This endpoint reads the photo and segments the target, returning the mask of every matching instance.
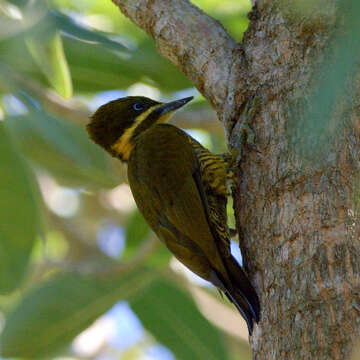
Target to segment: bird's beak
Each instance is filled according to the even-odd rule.
[[[187,103],[193,99],[193,96],[189,97],[188,97],[178,100],[163,104],[156,108],[156,111],[159,112],[160,116],[162,116],[166,114],[171,113],[176,110],[183,106]]]

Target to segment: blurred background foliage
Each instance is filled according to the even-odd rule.
[[[0,354],[3,358],[98,359],[249,359],[246,327],[238,313],[210,287],[183,268],[156,239],[137,211],[128,186],[125,167],[89,141],[84,127],[91,113],[100,105],[115,98],[128,95],[143,95],[166,101],[188,95],[196,95],[196,100],[171,121],[187,130],[213,151],[225,151],[222,129],[213,112],[184,76],[173,66],[157,54],[152,40],[123,16],[110,0],[56,0],[47,2],[39,0],[0,0],[0,316]],[[220,21],[238,42],[247,26],[246,14],[250,8],[249,0],[192,0],[195,4]]]

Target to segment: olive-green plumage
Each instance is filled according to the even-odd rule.
[[[164,104],[142,97],[128,97],[111,102],[98,109],[88,127],[88,132],[93,140],[113,155],[128,163],[128,176],[131,189],[138,208],[156,234],[178,260],[199,276],[211,282],[223,292],[233,302],[247,322],[249,333],[252,333],[253,321],[259,321],[259,302],[256,293],[242,269],[231,255],[227,223],[226,208],[228,186],[231,181],[232,158],[228,155],[216,155],[211,153],[183,131],[169,124],[162,124],[175,110],[188,102],[191,98],[184,99]]]

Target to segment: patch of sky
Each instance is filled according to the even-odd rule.
[[[158,344],[155,345],[151,346],[150,346],[145,353],[145,359],[148,360],[175,360],[175,358],[173,354],[169,349],[162,345]]]
[[[238,243],[232,240],[230,241],[231,251],[232,255],[233,255],[240,265],[242,265],[243,264],[241,252]]]
[[[59,186],[53,190],[49,195],[48,199],[47,204],[52,211],[58,215],[62,217],[68,218],[74,216],[79,211],[80,205],[79,190]]]
[[[6,113],[12,116],[24,115],[28,112],[27,108],[21,100],[15,96],[11,94],[7,94],[3,96],[2,101]]]
[[[131,309],[129,305],[126,301],[121,301],[112,307],[104,316],[109,318],[115,322],[115,330],[109,339],[109,343],[113,346],[122,351],[124,351],[138,343],[142,338],[144,334],[144,329],[140,321]]]
[[[97,232],[97,242],[100,249],[107,255],[114,258],[119,258],[124,250],[125,244],[125,231],[123,227],[110,223],[104,223],[100,225],[100,226]]]
[[[87,104],[89,108],[92,112],[94,112],[102,105],[110,101],[115,100],[119,98],[127,96],[127,92],[123,90],[109,90],[111,91],[106,91],[97,93]]]

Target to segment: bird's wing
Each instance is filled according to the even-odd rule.
[[[209,220],[209,211],[206,194],[202,182],[199,164],[185,133],[174,127],[164,124],[155,126],[153,130],[149,130],[137,144],[134,149],[129,160],[128,176],[133,195],[141,213],[159,237],[182,263],[195,273],[219,287],[236,306],[247,322],[250,334],[252,330],[252,317],[258,322],[259,316],[259,305],[257,295],[243,271],[230,254],[226,257],[224,249],[227,245],[219,236]]]
[[[148,132],[135,148],[129,162],[129,181],[136,202],[140,211],[153,229],[166,244],[176,257],[192,270],[202,276],[199,272],[201,266],[200,262],[206,262],[223,276],[228,277],[218,248],[223,244],[217,244],[208,219],[206,201],[198,162],[185,133],[170,125],[158,125]]]

